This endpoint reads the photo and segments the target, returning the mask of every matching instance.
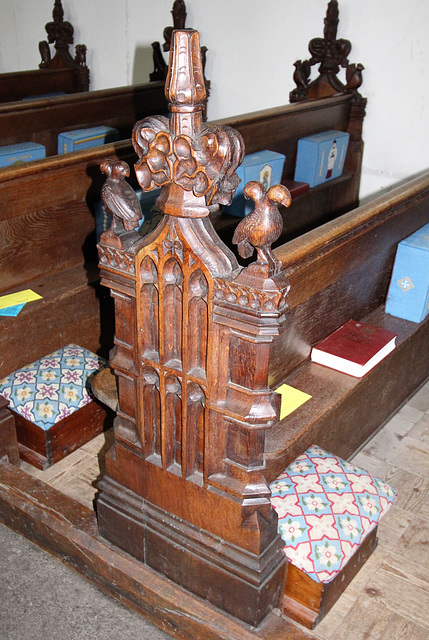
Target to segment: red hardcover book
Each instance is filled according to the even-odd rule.
[[[361,322],[350,320],[338,329],[312,349],[311,356],[312,361],[337,370],[355,377],[361,378],[392,351],[395,347],[396,335],[388,330]]]

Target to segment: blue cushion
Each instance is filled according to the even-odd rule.
[[[88,392],[90,376],[107,365],[106,361],[89,350],[74,344],[70,344],[36,361],[17,370],[0,381],[0,392],[9,402],[10,408],[44,430],[48,430],[55,424],[90,402],[91,398]]]

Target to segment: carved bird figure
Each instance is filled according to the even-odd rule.
[[[267,265],[275,270],[278,265],[271,252],[271,246],[279,237],[283,228],[283,220],[278,208],[279,203],[287,208],[291,202],[291,196],[289,191],[284,185],[274,185],[266,191],[262,183],[255,181],[246,183],[243,192],[246,198],[255,200],[255,209],[242,220],[236,228],[233,237],[233,243],[238,245],[238,252],[244,258],[249,258],[256,248],[258,256],[257,263]]]
[[[346,84],[345,91],[357,91],[361,85],[363,80],[362,73],[364,69],[363,65],[359,63],[355,64],[349,64],[346,69]]]
[[[43,68],[49,66],[49,65],[51,61],[51,54],[49,45],[47,41],[40,41],[39,44],[39,51],[41,55],[41,63],[39,64],[39,68]]]
[[[118,161],[106,160],[100,164],[100,169],[107,177],[101,191],[101,197],[104,205],[111,214],[112,218],[111,233],[116,234],[124,230],[131,231],[137,227],[138,223],[142,217],[142,212],[140,203],[134,190],[124,179],[130,175],[129,165],[122,161]]]
[[[309,79],[311,71],[311,65],[309,60],[297,60],[294,64],[295,70],[293,74],[293,78],[298,88],[306,88],[309,83]]]

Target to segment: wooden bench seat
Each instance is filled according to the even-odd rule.
[[[283,381],[289,385],[311,395],[311,399],[283,420],[278,422],[267,434],[264,458],[267,466],[266,478],[271,481],[301,452],[315,441],[322,447],[334,449],[338,455],[348,459],[396,412],[403,402],[423,384],[429,374],[427,361],[429,356],[429,320],[417,325],[385,314],[384,307],[380,307],[362,320],[371,324],[389,329],[397,334],[396,348],[392,354],[364,377],[359,379],[313,363],[308,359]]]

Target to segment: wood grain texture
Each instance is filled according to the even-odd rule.
[[[17,439],[16,434],[15,421],[12,413],[8,407],[9,405],[8,401],[0,394],[0,459],[5,460],[14,465],[19,465],[19,456]]]

